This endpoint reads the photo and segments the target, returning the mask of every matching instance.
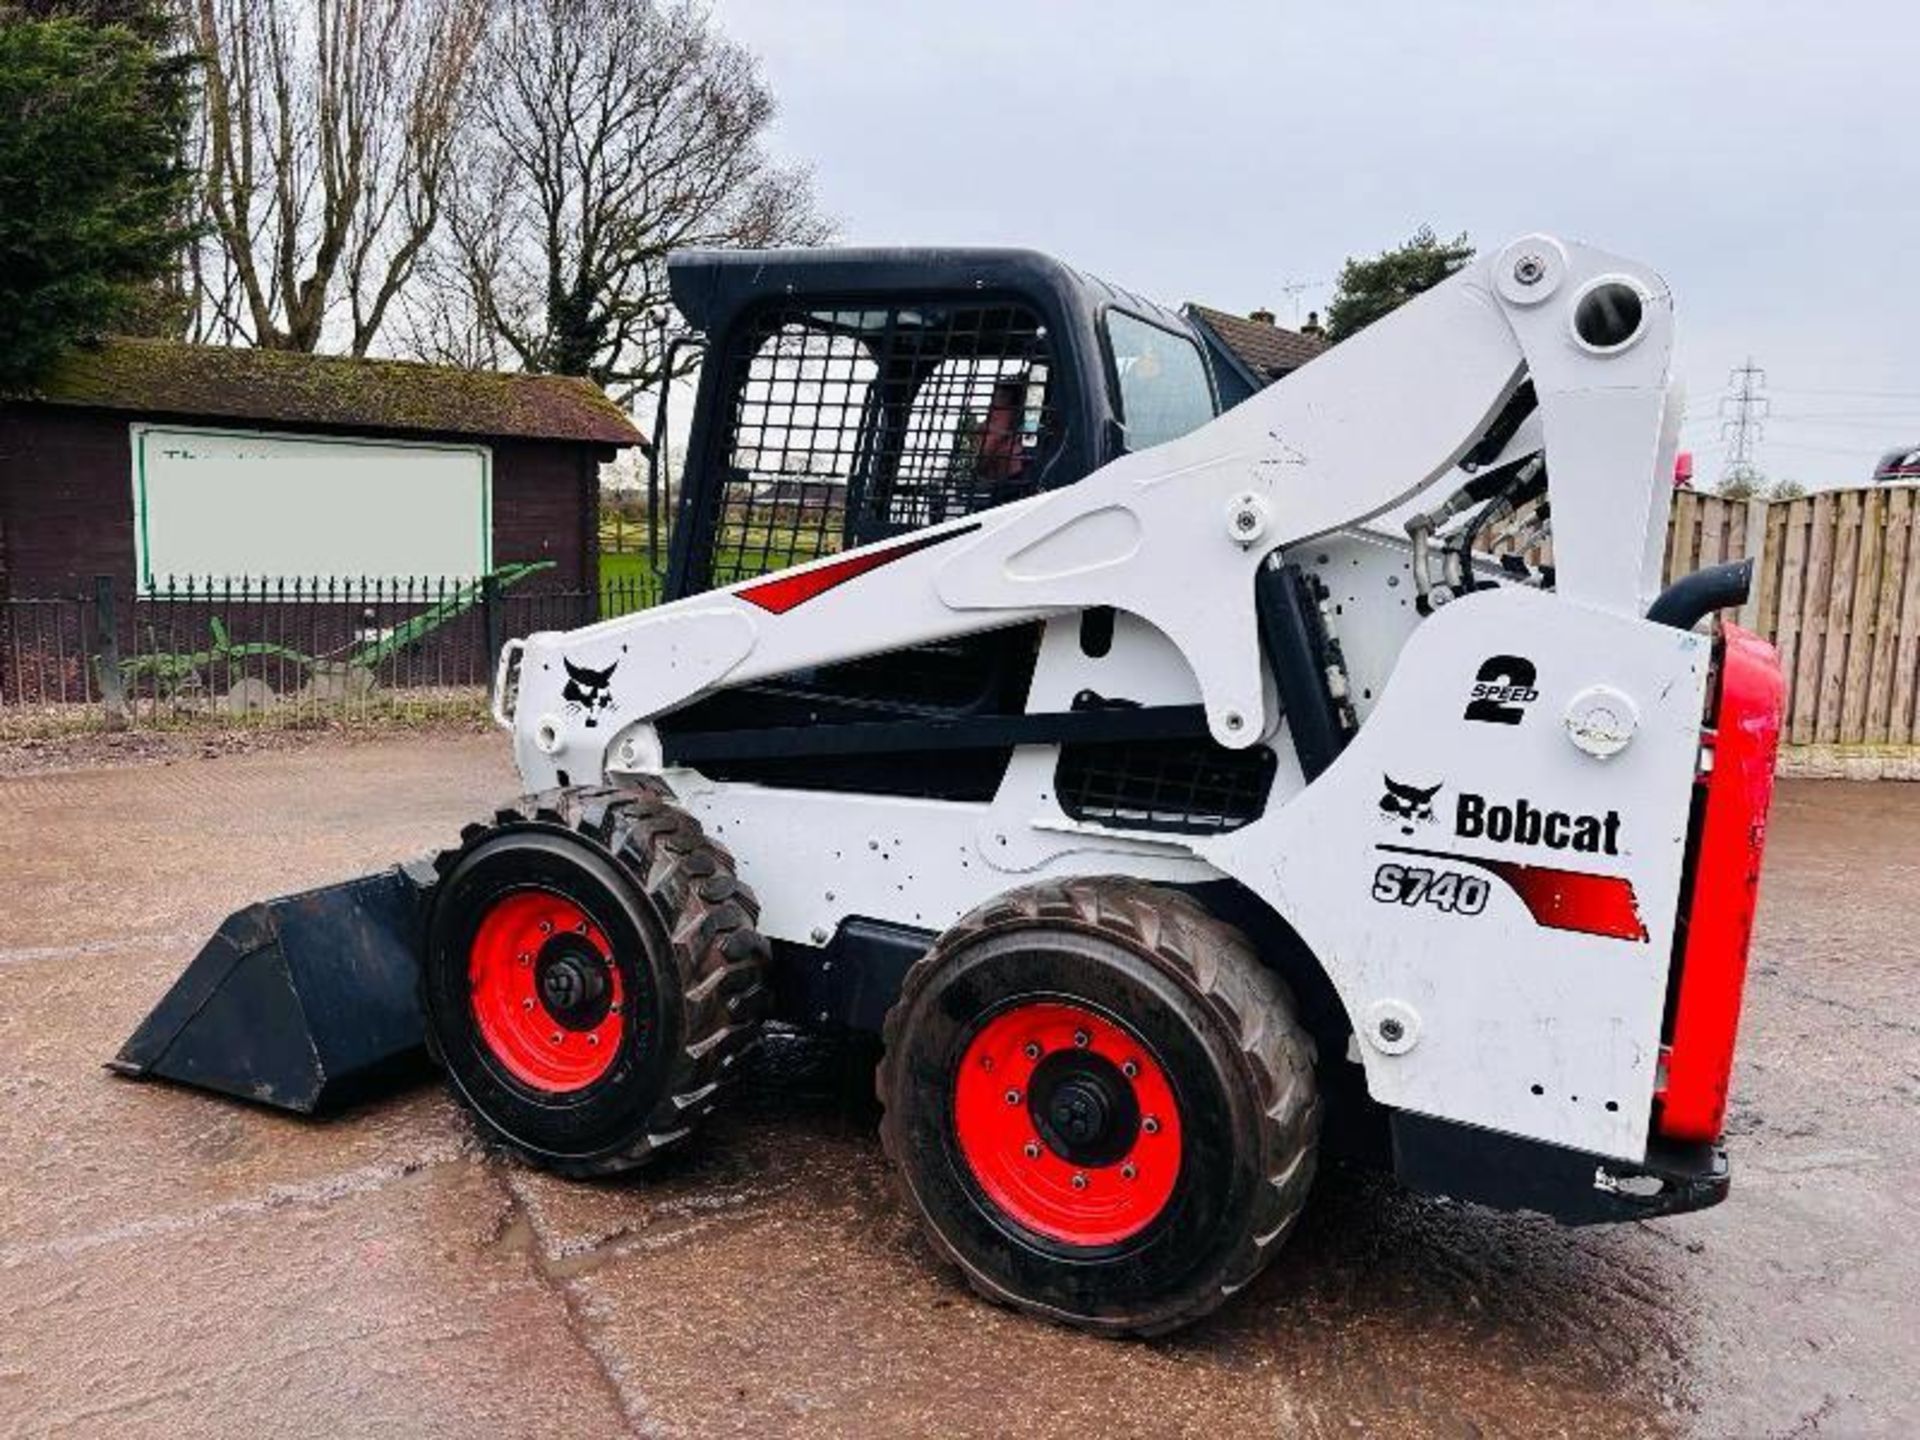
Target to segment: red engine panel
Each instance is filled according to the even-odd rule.
[[[1775,649],[1754,635],[1730,623],[1721,627],[1720,681],[1712,728],[1703,738],[1713,753],[1695,855],[1691,895],[1663,1087],[1656,1093],[1656,1129],[1667,1138],[1713,1142],[1722,1135],[1771,797],[1785,688]]]

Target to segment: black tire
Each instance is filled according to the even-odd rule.
[[[733,858],[655,783],[621,788],[569,788],[530,796],[465,832],[461,846],[438,857],[423,946],[421,998],[429,1049],[446,1070],[455,1095],[474,1112],[491,1139],[534,1164],[571,1176],[603,1176],[631,1169],[689,1133],[719,1102],[759,1034],[768,999],[769,946],[756,930],[758,902],[735,876]],[[482,1035],[475,1014],[468,960],[484,917],[503,898],[526,890],[575,904],[604,934],[624,1005],[624,1024],[605,1072],[578,1090],[552,1094],[518,1079]]]
[[[1029,1313],[1103,1334],[1151,1336],[1176,1329],[1208,1313],[1251,1280],[1274,1255],[1302,1209],[1314,1174],[1321,1112],[1315,1081],[1313,1043],[1296,1019],[1292,998],[1241,934],[1180,893],[1130,879],[1109,877],[1030,886],[999,896],[958,921],[910,971],[885,1027],[885,1052],[878,1075],[883,1145],[934,1243],[984,1296]],[[1137,1234],[1108,1243],[1068,1242],[1036,1231],[988,1195],[962,1146],[957,1118],[961,1061],[987,1063],[973,1044],[1000,1015],[1037,1013],[1031,1007],[1062,1002],[1112,1020],[1172,1084],[1180,1129],[1179,1168],[1169,1198]],[[1035,1112],[1036,1139],[1055,1147],[1057,1136]],[[1035,1066],[1027,1102],[1038,1103],[1041,1071]],[[1114,1167],[1110,1151],[1089,1158]]]

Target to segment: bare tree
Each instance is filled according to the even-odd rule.
[[[668,336],[665,257],[675,247],[819,244],[831,229],[816,213],[809,174],[771,161],[762,144],[775,104],[753,55],[725,38],[699,3],[637,3],[633,0],[503,0],[483,61],[461,184],[449,213],[447,264],[461,282],[471,312],[463,317],[441,298],[414,308],[416,337],[442,359],[467,351],[476,329],[495,334],[524,369],[587,375],[626,401],[659,380]]]
[[[470,78],[493,7],[491,0],[187,0],[205,69],[199,153],[208,241],[189,263],[201,338],[241,340],[263,347],[310,351],[320,346],[331,322],[353,355],[366,354],[416,268],[445,208]]]

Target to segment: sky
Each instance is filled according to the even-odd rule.
[[[1755,458],[1765,475],[1815,488],[1866,482],[1879,453],[1920,439],[1920,11],[1912,0],[1465,3],[1461,0],[1235,4],[1204,0],[963,0],[714,0],[720,25],[757,54],[780,105],[771,146],[782,159],[811,165],[819,198],[845,242],[1033,245],[1163,302],[1274,309],[1283,324],[1326,302],[1343,258],[1396,245],[1424,223],[1447,237],[1463,230],[1485,252],[1528,230],[1564,233],[1652,265],[1674,287],[1688,416],[1683,438],[1703,483],[1718,477],[1726,454],[1720,412],[1731,369],[1749,358],[1763,370],[1770,412]]]

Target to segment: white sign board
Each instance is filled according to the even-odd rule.
[[[134,424],[131,431],[137,566],[143,593],[185,584],[343,577],[377,579],[472,579],[491,569],[490,451],[484,446],[409,443]]]

